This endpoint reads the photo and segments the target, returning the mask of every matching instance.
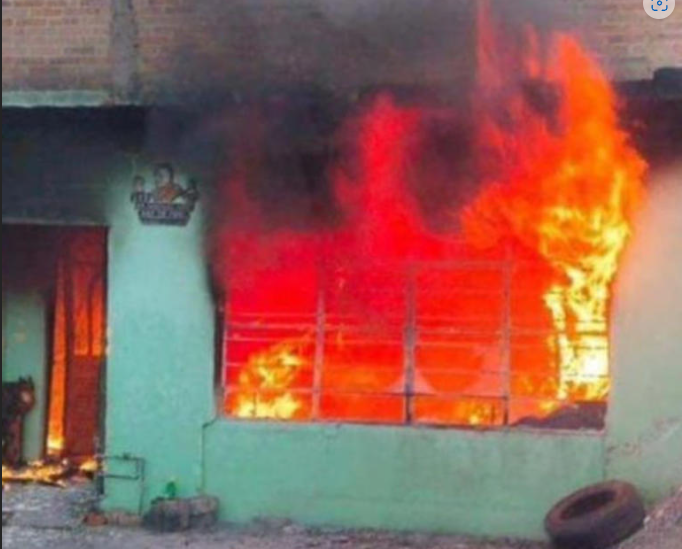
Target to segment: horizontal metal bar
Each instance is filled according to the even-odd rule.
[[[341,389],[324,388],[318,391],[300,388],[290,388],[282,390],[251,390],[245,391],[237,386],[227,386],[227,394],[240,394],[245,396],[270,398],[286,394],[302,396],[311,396],[316,394],[324,396],[375,397],[379,398],[386,397],[407,398],[403,390],[389,391],[378,391],[371,389],[364,390],[360,387],[345,390]],[[413,393],[414,397],[425,397],[437,399],[484,400],[505,399],[506,395],[502,392],[492,392],[488,394],[461,392],[426,391],[415,389]],[[516,395],[512,393],[510,402],[537,402],[541,403],[552,402],[574,404],[569,401],[564,402],[559,399],[545,396]]]
[[[142,480],[144,473],[145,462],[144,458],[124,455],[97,455],[96,460],[103,465],[112,461],[135,464],[135,473],[130,475],[107,473],[104,467],[99,469],[98,476],[102,478],[111,479],[137,481]]]

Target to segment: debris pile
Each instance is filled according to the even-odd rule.
[[[648,517],[644,530],[635,537],[621,545],[621,549],[679,549],[682,545],[682,486],[675,495],[655,508]]]

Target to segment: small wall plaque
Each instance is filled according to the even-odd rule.
[[[131,199],[141,222],[146,225],[186,226],[188,224],[199,198],[198,184],[191,178],[185,187],[176,182],[175,170],[171,164],[163,163],[155,166],[153,172],[153,188],[149,189],[143,176],[138,175],[134,178]]]

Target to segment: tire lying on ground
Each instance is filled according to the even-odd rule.
[[[591,486],[578,491],[557,503],[547,515],[545,521],[545,528],[555,546],[560,549],[606,549],[630,537],[643,526],[646,515],[642,500],[635,487],[628,483],[619,481],[610,481]]]

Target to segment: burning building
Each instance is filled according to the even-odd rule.
[[[636,482],[652,500],[664,495],[682,482],[682,369],[677,358],[682,327],[678,265],[682,102],[679,81],[681,35],[673,21],[650,21],[639,5],[549,2],[542,10],[525,2],[436,1],[424,9],[312,2],[296,6],[163,2],[93,2],[81,10],[61,1],[3,5],[3,205],[3,381],[32,375],[37,399],[23,434],[25,458],[100,456],[104,508],[143,511],[171,485],[182,497],[203,493],[220,497],[223,518],[240,522],[265,515],[316,524],[443,530],[490,535],[539,536],[543,513],[561,494],[613,475]],[[64,43],[64,52],[36,55],[27,27],[42,24]],[[93,35],[71,35],[87,22]]]

